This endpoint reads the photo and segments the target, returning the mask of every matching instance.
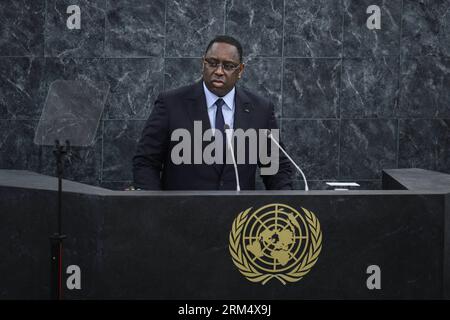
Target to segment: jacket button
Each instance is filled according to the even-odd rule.
[[[220,186],[223,186],[224,184],[224,182],[222,181],[220,181]]]

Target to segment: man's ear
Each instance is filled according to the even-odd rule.
[[[202,74],[204,72],[204,68],[205,64],[204,62],[205,56],[202,56],[201,61],[201,68]]]
[[[242,63],[240,64],[240,68],[238,76],[239,80],[241,78],[245,67],[245,65],[246,64]]]

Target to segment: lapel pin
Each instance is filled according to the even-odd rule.
[[[248,109],[244,109],[245,112],[249,113],[251,111]]]

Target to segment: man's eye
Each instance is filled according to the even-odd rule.
[[[233,64],[224,64],[224,68],[227,69],[231,70],[231,69],[235,68],[235,65]]]

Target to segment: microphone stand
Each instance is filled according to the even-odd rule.
[[[230,135],[232,130],[230,129],[229,125],[225,124],[224,128],[224,132],[226,135],[226,144],[230,151],[233,163],[235,173],[236,185],[236,191],[240,191],[239,175],[238,173],[237,164],[235,158],[232,144]]]
[[[309,191],[309,189],[307,181],[305,176],[303,172],[300,168],[295,162],[289,155],[281,146],[276,140],[273,136],[270,130],[267,129],[266,132],[267,135],[277,146],[284,154],[290,161],[301,174],[304,182],[305,184],[305,191]]]
[[[62,181],[64,165],[64,158],[66,155],[70,155],[70,144],[68,140],[66,140],[66,146],[60,145],[59,140],[55,140],[55,149],[52,151],[56,159],[56,172],[58,179],[58,200],[57,223],[58,227],[57,232],[50,236],[51,264],[51,281],[50,285],[51,293],[51,298],[55,300],[62,300],[63,287],[62,286],[62,262],[63,240],[67,237],[62,232]]]

